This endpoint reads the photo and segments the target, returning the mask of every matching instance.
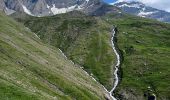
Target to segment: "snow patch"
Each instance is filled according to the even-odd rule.
[[[22,4],[22,5],[24,12],[32,16],[34,16],[29,9],[28,10],[26,6]]]
[[[6,7],[5,9],[5,13],[8,15],[10,15],[16,12],[16,11],[13,10]]]
[[[139,8],[137,9],[141,8],[139,4],[133,4],[131,5],[125,4],[117,6],[120,7],[124,7],[135,8]]]
[[[89,1],[90,0],[86,0],[87,4]]]
[[[85,0],[87,1],[82,3],[84,4],[78,5],[77,6],[76,10],[79,10],[84,9],[90,0]],[[94,5],[95,4],[92,4],[87,7],[88,8]]]
[[[75,10],[75,9],[77,5],[75,5],[65,8],[56,8],[55,4],[54,3],[51,9],[51,10],[55,16],[55,14],[58,14],[65,13]]]
[[[47,3],[47,7],[49,10],[50,7]]]
[[[146,11],[146,8],[145,7],[141,9],[143,10],[140,11],[140,13],[138,13],[138,16],[145,17],[149,15],[153,15],[151,14],[157,13],[157,11]]]
[[[147,12],[141,11],[138,15],[138,16],[145,17],[149,15],[151,15],[155,13],[157,13],[157,11],[153,12]]]

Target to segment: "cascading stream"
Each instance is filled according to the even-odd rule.
[[[114,77],[115,75],[115,80],[114,85],[110,92],[109,93],[108,91],[102,84],[101,86],[106,90],[104,91],[108,92],[111,98],[113,100],[118,100],[114,97],[113,93],[117,86],[119,81],[118,72],[120,64],[120,56],[118,52],[115,47],[115,46],[114,42],[115,44],[114,39],[116,32],[115,33],[115,28],[113,28],[112,32],[112,36],[111,41],[113,50],[117,58],[117,62],[115,66]],[[67,59],[67,58],[63,52],[59,49],[60,51],[66,59]],[[97,80],[91,76],[94,81],[98,82],[99,81],[95,81]],[[86,71],[85,70],[86,74],[88,74],[90,76]],[[72,61],[71,62],[74,64]]]
[[[115,66],[114,77],[115,75],[115,80],[114,85],[110,92],[109,93],[113,100],[117,100],[114,96],[114,94],[113,93],[117,86],[119,81],[118,72],[120,65],[120,56],[118,52],[115,47],[114,36],[115,38],[116,31],[115,33],[115,28],[113,28],[112,32],[112,36],[111,41],[113,50],[117,58],[117,62]]]

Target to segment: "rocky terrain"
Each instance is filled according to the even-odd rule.
[[[39,17],[53,15],[69,12],[75,10],[81,11],[87,14],[93,15],[103,14],[107,13],[108,12],[112,12],[117,11],[119,10],[115,7],[111,7],[103,2],[104,1],[98,0],[1,0],[0,3],[0,9],[5,12],[5,13],[9,15],[16,12],[24,12],[32,16],[37,16]]]
[[[166,22],[170,22],[170,13],[165,11],[154,8],[147,6],[144,4],[140,2],[120,2],[113,4],[118,7],[124,11],[126,13],[142,17],[148,18],[155,19],[159,21]]]

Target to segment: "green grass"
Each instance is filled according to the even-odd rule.
[[[43,42],[47,43],[63,50],[66,55],[72,60],[80,65],[82,65],[87,72],[91,74],[101,83],[108,89],[110,89],[113,83],[113,69],[115,61],[115,57],[112,50],[110,41],[111,35],[112,26],[116,25],[118,29],[117,40],[117,44],[123,55],[123,62],[121,68],[121,81],[116,91],[116,95],[123,100],[144,100],[153,93],[157,96],[158,99],[166,100],[170,100],[170,84],[169,86],[170,80],[170,67],[170,52],[170,25],[153,20],[142,18],[132,16],[123,14],[111,14],[101,17],[94,17],[86,16],[78,12],[72,12],[55,16],[39,18],[27,18],[23,19],[17,18],[18,21],[22,22],[34,32],[39,35]],[[150,89],[147,88],[150,87]]]
[[[23,19],[15,18],[19,21],[24,23],[24,25],[28,27],[40,37],[44,42],[61,49],[68,57],[68,58],[72,60],[78,64],[84,67],[84,68],[89,74],[93,74],[94,77],[102,84],[108,89],[112,89],[111,88],[113,84],[113,70],[114,58],[114,54],[111,47],[110,38],[110,29],[111,31],[110,25],[106,23],[99,18],[91,17],[75,11],[76,12],[70,12],[70,13],[53,16],[47,17],[38,18],[34,17]]]
[[[117,25],[118,31],[117,37],[119,49],[122,50],[124,59],[122,66],[121,65],[122,71],[122,80],[118,88],[117,89],[118,94],[122,94],[120,93],[125,92],[130,95],[130,94],[135,96],[133,97],[138,97],[138,98],[135,99],[140,99],[139,97],[145,98],[147,98],[142,95],[149,93],[147,91],[153,90],[151,92],[156,94],[158,99],[169,100],[170,98],[169,93],[170,95],[170,73],[169,75],[170,70],[169,66],[170,66],[170,25],[168,24],[159,22],[152,20],[126,15],[121,15],[123,16],[118,15],[114,14],[116,15],[108,15],[108,16],[103,18],[103,20],[107,18],[109,23],[112,24]],[[148,87],[152,88],[148,90]]]
[[[20,100],[18,99],[23,100],[31,100],[29,99],[33,100],[37,100],[38,98],[39,97],[33,94],[29,93],[28,93],[18,86],[15,85],[10,83],[11,82],[6,81],[2,79],[0,81],[0,89],[1,93],[0,91],[1,100]]]
[[[0,14],[0,99],[3,100],[55,100],[53,99],[62,100],[74,100],[72,99],[81,100],[96,100],[105,99],[106,93],[104,89],[81,69],[80,69],[78,65],[73,65],[70,61],[63,57],[62,53],[56,48],[47,44],[45,44],[39,39],[29,30],[22,25],[9,18],[1,13]]]

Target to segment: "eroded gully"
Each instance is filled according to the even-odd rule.
[[[113,79],[115,79],[113,87],[109,93],[111,98],[114,100],[117,100],[116,97],[115,98],[113,93],[117,86],[119,82],[118,71],[119,71],[120,63],[120,56],[117,50],[116,51],[115,43],[114,39],[116,34],[115,28],[113,28],[112,31],[111,44],[112,42],[112,48],[116,56],[116,62],[114,74],[115,78]]]
[[[111,41],[112,45],[112,48],[116,56],[116,60],[117,58],[116,62],[114,74],[115,78],[113,79],[115,79],[113,87],[110,92],[101,84],[102,86],[105,90],[106,91],[108,92],[112,100],[117,100],[116,97],[115,98],[113,93],[117,86],[119,82],[118,71],[119,71],[120,63],[120,56],[117,50],[116,49],[114,39],[116,33],[115,28],[113,28],[112,33]],[[95,78],[94,78],[90,75],[84,70],[86,73],[87,74],[95,81],[97,82]],[[59,48],[60,51],[67,60],[67,56],[65,56],[65,55]],[[74,64],[72,61],[71,62]]]

